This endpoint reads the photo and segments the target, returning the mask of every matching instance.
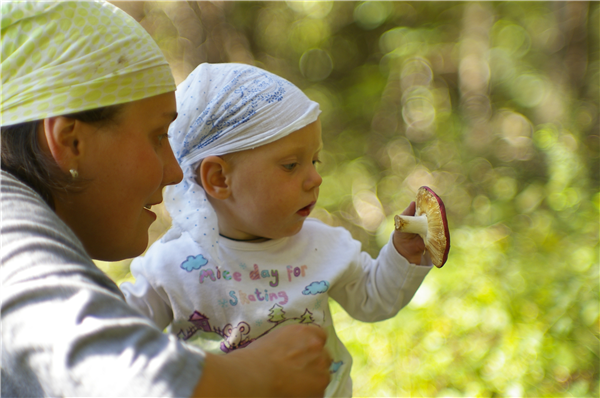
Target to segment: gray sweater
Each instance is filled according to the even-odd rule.
[[[180,397],[190,396],[201,375],[204,357],[201,351],[177,341],[175,337],[164,334],[149,321],[128,306],[117,287],[90,259],[79,240],[36,193],[11,175],[3,171],[1,177],[1,251],[0,284],[2,341],[1,374],[1,397],[105,397],[109,396]]]

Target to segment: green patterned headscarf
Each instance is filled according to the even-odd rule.
[[[176,90],[170,68],[161,51],[147,32],[129,15],[109,3],[97,1],[3,2],[1,11],[1,105],[0,122],[2,126],[10,125],[112,105],[129,102]]]

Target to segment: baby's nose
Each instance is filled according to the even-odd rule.
[[[313,168],[310,173],[307,179],[305,180],[304,187],[305,190],[310,190],[319,187],[322,183],[323,180],[319,173]]]

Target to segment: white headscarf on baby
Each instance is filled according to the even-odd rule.
[[[180,236],[182,231],[187,231],[196,242],[206,249],[214,261],[218,262],[218,223],[216,214],[206,197],[205,190],[195,181],[196,171],[202,159],[255,148],[275,141],[316,121],[320,112],[318,104],[310,99],[298,88],[283,78],[256,67],[240,64],[211,64],[205,63],[197,67],[176,90],[178,117],[169,129],[169,139],[177,159],[185,175],[181,183],[166,188],[165,205],[173,220],[173,227],[162,240],[167,241]]]

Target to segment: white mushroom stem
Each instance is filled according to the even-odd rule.
[[[413,216],[399,215],[395,216],[396,229],[402,232],[418,234],[424,239],[427,237],[428,229],[427,216],[423,214],[419,216]]]

